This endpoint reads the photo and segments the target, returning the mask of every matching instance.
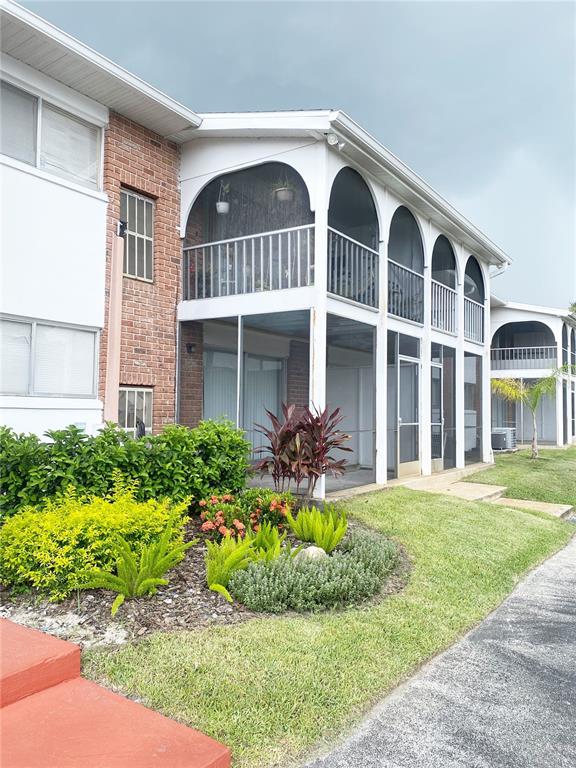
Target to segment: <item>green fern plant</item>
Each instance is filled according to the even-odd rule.
[[[119,592],[111,607],[111,615],[114,617],[126,598],[138,597],[155,594],[159,586],[166,586],[169,580],[163,577],[168,571],[182,560],[184,553],[198,541],[197,539],[189,542],[174,545],[171,541],[172,529],[167,527],[158,540],[142,547],[139,559],[126,540],[120,537],[117,542],[118,552],[116,563],[116,574],[101,570],[95,572],[94,577],[83,588],[101,588]]]
[[[343,538],[346,533],[348,524],[345,512],[337,511],[334,505],[327,505],[323,512],[315,507],[301,509],[295,519],[288,510],[286,519],[296,537],[301,541],[313,543],[328,553],[333,551]]]
[[[232,598],[227,588],[231,575],[234,571],[246,568],[252,560],[252,542],[250,538],[242,539],[226,535],[220,542],[206,541],[207,550],[205,556],[207,584],[210,590],[215,591],[223,595],[228,602],[232,602]]]
[[[290,541],[286,541],[286,532],[280,535],[278,528],[269,522],[263,522],[257,532],[249,532],[248,537],[252,544],[251,551],[251,560],[258,561],[271,562],[284,553],[294,557],[303,545],[293,549]]]

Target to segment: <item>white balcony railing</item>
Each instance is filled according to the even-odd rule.
[[[438,330],[452,334],[456,334],[457,330],[457,317],[456,313],[457,299],[457,292],[453,289],[439,282],[432,280],[431,290],[432,288],[432,315],[431,319],[432,327]]]
[[[392,315],[419,323],[424,323],[424,280],[422,275],[391,260],[388,260],[388,313]]]
[[[336,230],[328,227],[328,292],[372,307],[378,307],[378,279],[379,257],[378,252]]]
[[[493,370],[518,369],[537,369],[556,368],[558,363],[557,360],[557,348],[554,344],[550,346],[520,347],[510,348],[491,348],[491,367]]]
[[[183,300],[209,298],[313,285],[314,279],[314,225],[298,227],[246,236],[185,248],[183,267]]]
[[[465,297],[464,302],[464,335],[465,339],[476,342],[483,343],[484,339],[484,305]]]

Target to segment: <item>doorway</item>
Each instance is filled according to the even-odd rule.
[[[387,430],[388,478],[398,478],[420,474],[421,469],[420,452],[420,341],[416,338],[388,331],[388,380],[387,389],[388,417]]]

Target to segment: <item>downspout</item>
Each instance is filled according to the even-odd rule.
[[[120,367],[122,312],[122,292],[124,248],[124,239],[126,228],[126,222],[118,221],[117,231],[112,238],[108,316],[108,337],[106,361],[106,376],[104,398],[104,421],[118,422],[119,389],[120,383]]]

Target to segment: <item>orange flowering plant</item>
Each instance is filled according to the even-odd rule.
[[[197,508],[201,521],[201,531],[210,538],[218,540],[228,535],[243,538],[248,530],[257,532],[262,524],[266,522],[282,531],[285,527],[287,514],[293,509],[293,496],[289,493],[277,493],[269,489],[251,488],[236,496],[229,494],[218,495],[214,494],[197,502]]]

